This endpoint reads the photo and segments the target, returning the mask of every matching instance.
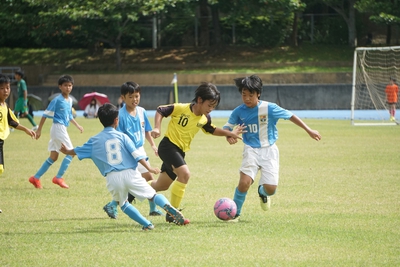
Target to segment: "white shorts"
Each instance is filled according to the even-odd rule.
[[[142,164],[138,162],[138,166],[137,169],[141,174],[149,172]],[[141,151],[141,153],[147,156],[145,150],[143,146],[139,148],[136,149],[140,151]],[[148,160],[147,161],[147,162],[150,166],[150,161]]]
[[[242,164],[240,168],[240,171],[249,176],[254,180],[257,174],[258,170],[260,170],[261,174],[259,185],[265,184],[274,185],[278,185],[279,179],[279,150],[275,143],[274,145],[267,147],[257,148],[253,148],[247,145],[244,146]]]
[[[131,169],[126,169],[128,170],[110,172],[106,176],[107,188],[112,195],[113,200],[118,201],[120,206],[123,206],[128,197],[128,192],[140,201],[153,198],[157,192],[146,182],[138,171]]]
[[[58,153],[62,143],[69,149],[73,149],[73,146],[67,131],[67,127],[64,125],[57,123],[53,123],[50,130],[50,140],[48,144],[48,151],[57,151]]]

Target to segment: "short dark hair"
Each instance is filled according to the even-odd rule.
[[[250,93],[254,93],[254,92],[261,95],[262,91],[262,80],[256,75],[251,75],[253,76],[238,78],[234,79],[235,83],[235,84],[238,88],[239,92],[242,93],[243,89],[246,89],[250,91]]]
[[[15,74],[19,75],[21,78],[24,77],[24,72],[22,70],[19,70],[15,71]]]
[[[11,83],[10,82],[10,78],[7,76],[3,74],[0,74],[0,85],[7,84]]]
[[[140,93],[141,92],[141,88],[140,88],[139,84],[136,83],[131,81],[127,81],[129,82],[125,82],[121,87],[121,95],[122,95],[126,96],[124,95],[131,94],[136,92]]]
[[[64,75],[60,76],[58,81],[58,85],[62,85],[64,83],[69,82],[73,84],[74,84],[74,82],[73,78],[69,75]]]
[[[119,114],[119,112],[116,106],[110,103],[105,103],[105,104],[98,108],[98,117],[100,121],[104,127],[108,127],[113,125],[115,118],[117,118]]]
[[[214,103],[216,103],[216,106],[218,106],[220,102],[220,93],[216,86],[214,84],[210,83],[203,82],[196,90],[195,92],[195,96],[192,102],[197,103],[198,97],[199,97],[204,101],[209,100]]]

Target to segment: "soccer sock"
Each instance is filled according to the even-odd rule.
[[[155,206],[156,205],[160,206],[162,209],[166,204],[170,204],[170,203],[166,198],[164,195],[160,194],[156,194],[153,199],[154,200],[150,202],[153,202]]]
[[[72,156],[71,155],[67,155],[62,162],[59,170],[56,176],[57,179],[63,178],[62,177],[66,171],[70,164],[72,160]]]
[[[153,201],[149,200],[149,204],[150,212],[155,211],[157,211],[157,209],[155,201]],[[151,184],[153,180],[151,180],[149,181],[146,182],[151,186]]]
[[[31,115],[29,114],[27,114],[27,117],[30,122],[33,126],[36,126],[36,124]]]
[[[133,220],[137,222],[141,225],[143,226],[147,226],[152,223],[146,219],[137,209],[128,202],[125,202],[125,203],[121,208],[122,211],[126,214]]]
[[[35,178],[40,179],[40,178],[49,168],[54,162],[51,158],[48,158],[43,164],[36,174],[34,176]]]
[[[182,183],[176,180],[175,180],[172,185],[171,192],[171,205],[176,208],[179,208],[180,205],[184,195],[187,184]]]
[[[235,190],[234,198],[233,199],[237,206],[237,213],[235,214],[239,215],[241,214],[241,210],[244,202],[246,198],[247,192],[240,192],[237,187]]]

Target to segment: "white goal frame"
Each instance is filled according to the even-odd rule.
[[[354,54],[353,70],[352,85],[351,108],[351,124],[355,126],[386,126],[399,125],[399,122],[395,121],[393,122],[389,121],[389,113],[387,105],[383,104],[387,101],[381,97],[377,98],[376,96],[372,97],[373,92],[372,91],[377,89],[367,82],[363,84],[357,84],[357,80],[361,79],[364,81],[369,78],[367,71],[365,69],[365,65],[359,64],[360,60],[359,55],[365,56],[366,53],[377,50],[382,51],[388,51],[393,50],[399,51],[400,56],[400,46],[388,46],[386,47],[359,47],[355,49]],[[356,107],[358,99],[357,100],[358,95],[362,89],[361,87],[364,87],[364,93],[370,97],[370,100],[375,108],[376,114],[380,119],[372,121],[367,119],[363,120],[358,118],[356,123],[355,113],[359,110],[357,106]],[[399,62],[395,62],[392,67],[395,71],[393,75],[395,78],[400,79],[400,73],[396,74],[400,69],[400,59]],[[377,69],[377,72],[382,71],[386,71],[379,66],[369,66],[369,67]],[[357,73],[359,72],[359,69],[362,69],[362,77],[357,77]],[[387,83],[389,82],[390,76],[387,77],[387,82],[382,88],[383,92]],[[367,111],[373,111],[371,108],[370,110]]]

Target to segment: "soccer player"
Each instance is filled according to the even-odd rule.
[[[36,131],[38,128],[37,124],[35,122],[32,117],[29,113],[28,103],[27,96],[28,95],[27,86],[25,80],[23,79],[24,73],[25,72],[18,70],[20,71],[16,71],[14,76],[17,81],[17,90],[18,98],[15,104],[14,112],[15,116],[23,116],[28,118],[33,127],[32,130]]]
[[[10,131],[10,127],[23,131],[28,135],[35,139],[36,133],[32,130],[31,130],[20,124],[18,120],[15,115],[7,105],[6,101],[9,96],[11,92],[10,85],[10,80],[5,74],[0,74],[0,176],[4,171],[4,155],[3,148],[5,139],[9,136]]]
[[[390,79],[390,83],[386,86],[385,91],[387,98],[387,102],[389,106],[390,121],[394,121],[396,120],[395,118],[396,106],[398,99],[398,91],[399,91],[398,87],[396,83],[396,79],[395,79],[391,77]]]
[[[119,123],[117,127],[117,130],[127,134],[130,139],[134,142],[135,147],[145,155],[147,155],[144,148],[145,138],[149,142],[156,156],[158,156],[157,147],[151,135],[152,128],[147,116],[147,113],[145,109],[139,106],[141,95],[141,89],[138,83],[132,82],[126,82],[121,87],[121,100],[126,104],[119,109]],[[115,201],[111,201],[103,207],[104,210],[110,218],[117,219],[117,204]],[[138,170],[146,181],[150,183],[154,180],[153,175],[143,166],[139,163]],[[152,216],[159,216],[164,214],[160,211],[159,211],[153,201],[149,201],[150,208],[149,215]],[[129,204],[134,200],[133,195],[129,194],[128,198]]]
[[[150,186],[137,170],[137,162],[139,162],[151,173],[158,174],[160,170],[156,168],[152,168],[146,161],[147,157],[142,151],[136,149],[132,140],[125,134],[116,130],[119,120],[117,107],[109,103],[106,103],[98,109],[98,117],[104,128],[100,133],[92,137],[82,146],[71,149],[67,149],[65,145],[62,145],[60,151],[68,155],[77,155],[80,160],[87,158],[92,159],[102,175],[106,177],[107,184],[107,188],[112,195],[114,201],[118,203],[122,211],[135,221],[142,225],[142,230],[150,230],[154,229],[153,224],[140,214],[140,212],[127,201],[128,192],[140,200],[148,199],[164,209],[173,219],[173,222],[179,225],[185,225],[189,223],[189,220],[184,218],[180,211],[172,207],[166,198],[160,194],[156,194],[155,190]]]
[[[164,137],[159,144],[158,151],[159,156],[163,161],[160,174],[157,180],[153,181],[151,184],[156,191],[163,191],[168,189],[172,183],[170,200],[173,207],[179,208],[185,192],[186,187],[190,177],[190,172],[185,160],[185,153],[190,150],[190,144],[195,135],[200,129],[204,132],[216,136],[228,136],[241,139],[239,135],[242,131],[242,127],[238,127],[232,132],[219,128],[213,125],[211,119],[210,112],[216,108],[220,101],[220,93],[215,85],[208,83],[203,83],[196,89],[194,98],[191,103],[178,103],[159,106],[155,116],[155,125],[151,134],[155,138],[160,137],[162,119],[166,117],[171,117],[170,121]],[[168,213],[165,220],[170,221]]]
[[[50,140],[48,145],[48,149],[50,152],[50,156],[45,161],[35,175],[29,178],[29,182],[36,188],[41,189],[42,187],[40,180],[41,176],[48,170],[53,163],[57,161],[59,154],[59,149],[62,143],[66,145],[69,148],[73,148],[73,146],[67,131],[70,122],[75,125],[80,132],[83,133],[83,127],[78,124],[73,117],[72,110],[73,99],[69,96],[73,88],[74,81],[72,77],[68,75],[63,75],[58,79],[58,84],[61,94],[53,99],[49,104],[42,117],[36,132],[36,139],[40,138],[43,126],[47,118],[53,119],[53,123],[50,130]],[[67,155],[62,162],[59,170],[56,176],[52,180],[53,183],[59,185],[60,187],[68,189],[69,187],[64,181],[62,177],[71,163],[73,156]]]
[[[243,138],[244,146],[242,163],[240,169],[240,176],[239,183],[234,192],[234,200],[237,206],[237,213],[233,221],[239,221],[240,214],[248,191],[254,180],[259,169],[261,173],[258,189],[260,200],[261,208],[266,211],[270,208],[270,196],[275,194],[279,179],[279,150],[275,143],[278,138],[278,133],[276,125],[279,119],[289,120],[306,131],[310,137],[318,141],[322,138],[319,132],[310,128],[299,118],[291,112],[278,106],[277,104],[260,100],[262,89],[262,81],[256,74],[249,77],[234,79],[241,95],[243,103],[234,109],[223,129],[232,130],[235,125],[241,125],[247,128],[243,133]],[[230,144],[234,144],[238,141],[234,138],[228,136],[227,140]]]

